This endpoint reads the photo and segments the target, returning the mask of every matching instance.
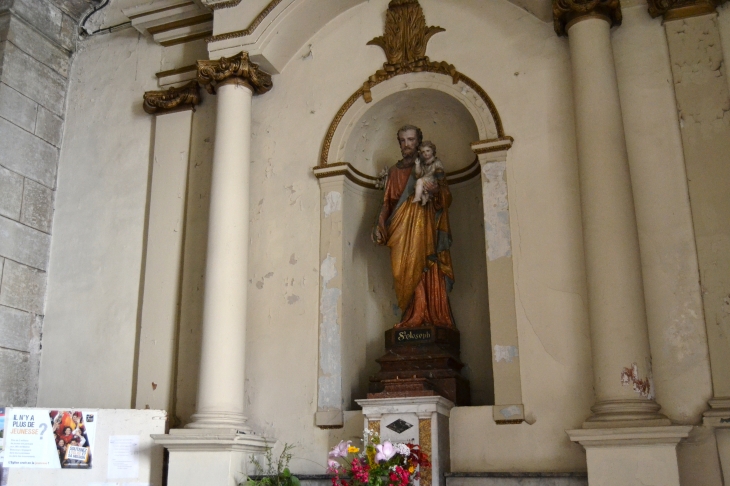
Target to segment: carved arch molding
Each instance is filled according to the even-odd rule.
[[[360,88],[351,95],[336,113],[325,135],[318,165],[315,169],[348,165],[339,159],[338,142],[347,140],[348,124],[342,120],[356,119],[366,111],[366,106],[374,101],[373,90],[379,91],[376,101],[402,89],[428,88],[443,91],[457,99],[470,111],[479,129],[480,141],[474,141],[473,145],[499,141],[512,142],[512,137],[506,136],[497,108],[485,90],[470,78],[445,61],[438,62],[432,61],[426,55],[427,44],[431,37],[446,30],[437,26],[427,26],[422,8],[417,0],[391,0],[387,12],[384,34],[371,40],[367,45],[376,45],[382,48],[386,56],[386,61],[383,66],[367,79]],[[359,177],[361,185],[372,186],[377,178],[355,171]],[[408,74],[408,86],[404,88],[402,82],[397,89],[390,80]],[[447,84],[452,84],[453,89],[448,89]]]

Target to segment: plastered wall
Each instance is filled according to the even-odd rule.
[[[131,408],[147,202],[153,119],[142,111],[141,95],[156,86],[154,74],[159,66],[162,49],[130,29],[106,36],[99,36],[81,44],[71,71],[65,136],[59,165],[53,240],[51,244],[48,287],[38,401],[38,406],[75,406],[106,408]],[[94,370],[73,381],[58,378],[77,368],[80,362]]]
[[[555,35],[552,27],[504,0],[421,0],[428,23],[447,29],[431,39],[428,54],[432,60],[449,62],[482,86],[497,106],[507,134],[515,138],[507,166],[523,401],[527,423],[495,426],[490,406],[455,408],[450,418],[453,471],[577,471],[586,469],[583,448],[570,442],[564,430],[578,427],[589,414],[593,396],[568,41]],[[279,441],[297,444],[293,466],[300,473],[323,473],[327,449],[342,437],[357,437],[362,431],[360,412],[346,412],[343,430],[316,429],[320,282],[319,240],[320,188],[310,169],[317,164],[323,137],[338,107],[385,61],[381,49],[364,44],[382,32],[387,0],[371,0],[344,13],[315,34],[275,79],[272,92],[254,99],[251,179],[250,248],[249,278],[246,359],[246,404],[251,428]],[[141,111],[142,92],[155,88],[154,72],[160,69],[161,49],[129,29],[85,43],[72,70],[69,112],[61,160],[51,261],[39,404],[129,407],[132,396],[152,129],[152,119]],[[625,10],[625,23],[613,36],[638,218],[658,400],[672,419],[696,424],[710,382],[702,357],[701,317],[691,227],[677,127],[670,123],[676,116],[661,25],[638,8]],[[205,94],[193,120],[174,415],[185,424],[195,409],[214,119],[216,98]],[[74,360],[74,348],[96,364],[94,373],[71,386],[55,377]],[[455,197],[476,198],[480,191],[455,191]],[[364,249],[359,258],[381,249],[365,249],[366,241],[356,240]],[[368,340],[383,331],[368,327]],[[364,273],[371,268],[362,258],[358,264]],[[381,351],[368,346],[367,360]],[[495,343],[480,353],[489,356]]]

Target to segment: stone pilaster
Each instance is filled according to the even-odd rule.
[[[145,112],[155,115],[154,144],[154,162],[152,166],[144,275],[144,284],[140,325],[135,407],[139,409],[164,409],[171,417],[176,413],[173,408],[179,327],[180,283],[182,276],[182,259],[189,158],[194,107],[200,102],[199,86],[195,80],[185,85],[161,91],[152,91],[144,93],[143,104]]]
[[[710,410],[705,413],[704,425],[717,428],[717,442],[721,457],[730,458],[730,192],[727,185],[730,180],[730,91],[715,6],[720,3],[709,0],[650,0],[649,11],[654,16],[663,15],[669,51],[680,125],[703,297],[704,312],[709,348],[714,397],[710,402]],[[730,459],[722,463],[726,479],[730,476]]]

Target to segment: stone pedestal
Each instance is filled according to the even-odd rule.
[[[248,466],[253,455],[264,453],[267,447],[272,447],[275,441],[251,434],[241,433],[234,429],[172,429],[169,434],[152,436],[156,443],[162,445],[169,451],[168,486],[198,486],[202,485],[219,486],[237,486],[246,480]]]
[[[665,427],[635,427],[600,429],[583,429],[567,431],[572,441],[580,443],[586,449],[589,481],[590,486],[640,486],[647,485],[680,486],[676,449],[677,444],[690,433],[692,426],[667,426]]]
[[[470,405],[470,391],[468,381],[459,374],[464,365],[460,360],[460,335],[459,330],[441,327],[430,326],[415,328],[394,328],[385,332],[385,342],[386,354],[377,360],[381,367],[380,372],[370,378],[368,399],[428,396],[442,396],[460,406]]]
[[[431,469],[422,471],[419,486],[444,486],[442,473],[450,471],[449,421],[450,411],[454,406],[453,402],[439,396],[427,396],[425,397],[369,399],[356,401],[362,407],[365,418],[365,429],[378,434],[381,440],[397,443],[411,443],[420,445],[421,450],[427,455],[432,464]]]

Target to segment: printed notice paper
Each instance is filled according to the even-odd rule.
[[[61,468],[90,469],[92,463],[94,439],[96,424],[96,412],[81,410],[55,410],[8,408],[5,412],[5,449],[4,468]]]
[[[139,476],[139,441],[140,439],[138,435],[118,435],[109,437],[108,460],[108,466],[107,479],[136,478]]]

